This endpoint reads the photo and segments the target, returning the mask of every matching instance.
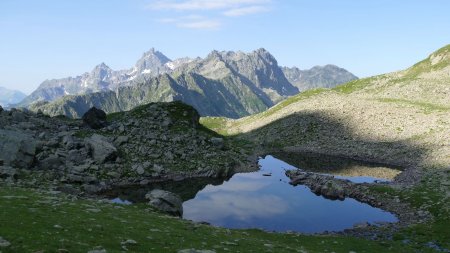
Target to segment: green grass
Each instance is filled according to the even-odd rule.
[[[386,186],[375,185],[371,187],[371,190],[377,193],[381,193],[393,196],[398,196],[402,201],[410,203],[415,208],[420,208],[429,212],[433,215],[434,219],[430,222],[416,225],[403,229],[394,235],[394,240],[408,240],[408,245],[421,252],[426,244],[431,242],[438,245],[443,248],[450,249],[450,205],[445,191],[445,187],[442,187],[442,181],[450,180],[450,173],[447,171],[440,174],[431,174],[423,178],[421,183],[409,189],[396,189]]]
[[[27,189],[3,187],[0,190],[0,236],[12,243],[10,247],[0,248],[2,252],[56,252],[86,252],[95,248],[103,248],[110,252],[120,252],[124,250],[120,243],[129,239],[136,241],[136,245],[126,245],[128,252],[176,252],[181,249],[191,248],[202,249],[212,249],[218,252],[345,252],[353,251],[358,252],[412,252],[411,249],[399,242],[384,241],[380,242],[340,236],[316,236],[276,233],[269,233],[258,230],[231,230],[203,225],[197,225],[187,221],[163,215],[149,210],[145,204],[139,204],[128,206],[122,206],[91,200],[77,200],[63,194],[55,195]]]
[[[349,94],[362,89],[366,87],[372,83],[378,78],[381,76],[374,76],[376,77],[371,77],[367,78],[354,80],[344,84],[336,86],[336,87],[332,89],[332,90],[345,94]]]
[[[313,89],[307,90],[298,94],[298,95],[293,96],[286,99],[276,105],[265,111],[256,115],[260,115],[266,117],[273,114],[278,111],[290,105],[291,104],[301,101],[325,92],[329,91],[331,89],[321,88],[316,88],[318,89]]]
[[[228,133],[226,129],[228,119],[223,117],[204,117],[200,118],[200,124],[201,124],[205,127],[217,133],[225,136],[229,134]]]
[[[417,63],[407,70],[407,77],[411,78],[415,78],[420,74],[426,72],[436,71],[446,67],[450,65],[450,45],[448,45],[434,52],[432,55],[445,55],[445,57],[439,62],[433,65],[432,65],[430,57],[427,58]]]
[[[404,99],[386,98],[380,98],[382,99],[377,99],[377,101],[388,103],[393,103],[398,104],[409,105],[413,106],[418,107],[425,113],[429,113],[437,111],[449,111],[450,107],[424,102],[414,101]]]

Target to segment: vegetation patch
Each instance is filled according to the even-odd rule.
[[[436,111],[449,111],[450,107],[424,102],[414,101],[404,99],[386,98],[379,98],[381,99],[377,99],[377,101],[388,103],[393,103],[413,106],[418,107],[425,113],[430,113]]]
[[[397,196],[402,201],[409,203],[415,208],[422,210],[424,212],[430,212],[434,219],[430,222],[415,225],[402,229],[394,235],[393,239],[401,242],[413,248],[418,252],[422,252],[426,249],[430,251],[434,249],[441,251],[449,250],[450,248],[450,217],[450,205],[448,201],[448,190],[450,179],[450,171],[441,171],[438,173],[433,173],[425,176],[419,184],[411,188],[406,189],[398,189],[387,186],[374,185],[370,189],[379,194],[386,194],[392,196]]]
[[[370,241],[356,238],[339,236],[313,236],[288,233],[270,233],[259,230],[232,230],[194,223],[165,215],[152,211],[146,204],[124,205],[113,204],[106,201],[90,200],[80,200],[74,197],[56,192],[46,192],[20,188],[2,187],[0,191],[0,236],[9,242],[9,246],[1,248],[2,252],[85,252],[95,249],[104,249],[108,252],[176,252],[182,249],[204,249],[219,252],[359,252],[412,252],[413,249],[399,241]]]

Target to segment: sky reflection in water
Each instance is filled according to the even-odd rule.
[[[366,222],[372,223],[377,221],[390,222],[396,222],[395,216],[387,212],[349,198],[342,201],[337,200],[333,201],[314,194],[305,186],[298,186],[294,187],[288,184],[289,180],[284,173],[284,169],[294,169],[294,167],[271,156],[260,159],[261,170],[253,173],[239,173],[233,176],[229,181],[217,186],[208,185],[197,194],[195,198],[183,203],[184,213],[183,218],[196,221],[205,221],[217,226],[221,226],[229,228],[259,228],[272,231],[296,231],[309,233],[326,231],[337,231],[352,227],[355,223]],[[272,173],[272,176],[262,176],[266,173]]]

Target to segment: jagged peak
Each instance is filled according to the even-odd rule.
[[[152,47],[148,51],[144,52],[142,57],[141,58],[141,59],[152,58],[156,58],[160,60],[161,62],[165,63],[171,61],[170,59],[161,52],[156,50],[156,49]]]
[[[103,62],[95,66],[93,70],[100,69],[112,70],[111,69],[111,68]]]

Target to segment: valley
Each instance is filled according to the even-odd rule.
[[[248,65],[232,65],[235,57],[249,60],[248,55],[213,52],[209,58],[225,58],[218,68],[203,68],[209,61],[183,67],[195,69],[196,73],[162,74],[147,82],[119,88],[116,92],[110,91],[65,97],[49,102],[31,104],[29,109],[0,109],[0,183],[1,229],[0,246],[2,252],[44,251],[117,252],[125,251],[144,252],[364,252],[448,252],[449,244],[450,117],[450,46],[446,46],[415,65],[405,70],[353,81],[331,88],[312,89],[294,95],[295,88],[284,76],[270,83],[280,84],[264,95],[268,103],[257,109],[244,109],[245,113],[225,115],[230,117],[256,113],[239,119],[201,116],[208,115],[196,101],[179,99],[163,87],[176,87],[175,81],[192,79],[192,84],[201,84],[203,79],[223,73],[225,80],[245,80],[229,78],[229,74]],[[205,189],[220,193],[226,185],[232,185],[234,199],[242,198],[246,189],[256,183],[272,184],[285,181],[280,195],[268,202],[277,215],[283,204],[274,200],[286,200],[298,193],[293,203],[308,198],[323,204],[315,210],[332,209],[336,211],[308,226],[274,228],[269,216],[247,226],[241,226],[244,222],[229,222],[230,227],[214,219],[205,219],[206,215],[190,216],[187,201],[205,197]],[[111,201],[118,189],[140,189],[145,201],[129,204]],[[177,101],[154,102],[146,96],[154,94],[161,98],[165,94]],[[337,224],[350,217],[374,211],[373,216]],[[271,155],[284,161],[283,165],[263,165]],[[171,188],[160,186],[168,182],[176,182],[178,186]],[[348,211],[340,215],[340,206],[349,204]],[[236,203],[227,204],[222,194],[218,201],[228,207]],[[252,203],[257,197],[251,195],[242,202]],[[367,181],[352,181],[354,176],[371,179]],[[253,53],[269,58],[262,49]],[[326,219],[331,226],[318,229]],[[256,214],[255,210],[248,210],[240,215]],[[247,189],[263,197],[269,194]],[[248,178],[244,183],[235,185],[241,178]],[[185,221],[180,203],[187,213]],[[112,108],[104,111],[90,107]],[[223,68],[222,63],[230,64],[231,68]],[[265,82],[260,82],[259,86],[263,91]],[[275,193],[278,188],[268,188]],[[306,207],[317,206],[311,202]],[[177,196],[174,189],[181,189]]]

